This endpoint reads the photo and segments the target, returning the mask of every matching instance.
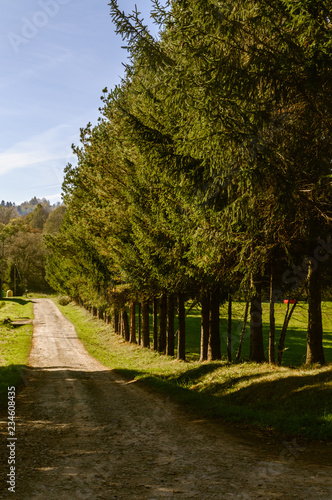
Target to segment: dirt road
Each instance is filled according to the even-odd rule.
[[[3,460],[2,480],[0,498],[60,500],[91,499],[151,500],[162,499],[195,499],[199,500],[244,499],[332,499],[331,469],[327,463],[328,451],[311,445],[301,446],[295,441],[287,443],[279,439],[256,437],[234,429],[230,432],[218,423],[195,421],[166,398],[153,393],[133,382],[124,380],[89,356],[77,338],[74,328],[61,314],[52,301],[45,299],[34,300],[34,335],[27,386],[17,396],[16,421],[16,493],[9,493],[3,479],[9,466]],[[2,455],[8,454],[5,442],[7,430],[6,415],[1,415]]]

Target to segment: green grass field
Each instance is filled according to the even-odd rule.
[[[84,310],[71,303],[59,308],[75,326],[79,336],[88,351],[105,365],[128,378],[138,380],[168,394],[190,411],[206,417],[221,418],[225,421],[278,431],[289,437],[301,436],[313,440],[332,441],[332,364],[321,367],[294,366],[300,365],[305,354],[305,307],[299,307],[292,321],[286,342],[289,348],[287,352],[292,367],[277,367],[264,363],[260,364],[243,362],[231,364],[226,362],[198,363],[197,358],[199,339],[200,319],[198,310],[192,310],[187,319],[187,340],[188,362],[179,362],[174,359],[126,342],[112,332],[112,327],[94,318]],[[242,315],[243,306],[234,304],[234,333]],[[278,324],[283,320],[284,309],[281,304],[277,312]],[[331,360],[331,344],[327,342],[325,346],[326,359]],[[330,315],[325,324],[331,325],[330,304],[324,304],[324,310]],[[244,357],[249,349],[247,344],[244,349]],[[327,336],[327,340],[331,341],[331,331]],[[238,319],[235,306],[238,307]]]
[[[306,303],[300,302],[296,307],[290,321],[286,337],[285,346],[285,351],[283,357],[283,366],[299,366],[305,363],[306,353],[306,338],[307,320],[308,312]],[[190,359],[195,359],[199,356],[200,342],[200,310],[197,306],[189,314],[186,321],[187,333],[187,351]],[[322,307],[324,334],[324,338],[323,342],[326,360],[326,362],[332,362],[332,302],[323,302]],[[243,323],[245,304],[240,302],[234,302],[232,309],[233,314],[232,325],[232,358],[235,359]],[[222,354],[226,359],[227,353],[226,349],[227,337],[227,304],[223,304],[220,309],[221,320],[220,325]],[[278,302],[275,306],[276,332],[276,350],[277,347],[286,310],[286,305]],[[266,358],[268,359],[269,313],[269,304],[264,302],[262,306],[263,312],[263,332]],[[242,359],[248,360],[249,354],[249,325],[247,324],[245,339],[241,355]]]
[[[22,298],[13,298],[11,299],[4,299],[0,300],[0,404],[4,404],[7,400],[7,390],[8,386],[14,386],[18,387],[21,383],[30,350],[32,334],[33,329],[32,325],[25,325],[17,327],[13,327],[10,322],[5,321],[6,319],[15,320],[25,318],[33,318],[33,306],[30,300]]]

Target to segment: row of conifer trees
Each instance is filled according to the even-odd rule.
[[[152,335],[154,348],[173,354],[175,303],[177,308],[179,328],[177,353],[182,360],[185,355],[185,303],[190,300],[200,303],[202,308],[201,360],[220,358],[219,304],[234,297],[249,302],[250,360],[264,361],[262,298],[270,301],[269,361],[275,362],[275,336],[274,303],[284,298],[308,299],[307,363],[324,363],[321,298],[330,285],[331,249],[330,233],[332,216],[331,195],[331,38],[330,7],[327,1],[254,0],[247,2],[200,0],[172,1],[163,6],[157,1],[152,1],[152,17],[159,26],[159,36],[153,37],[137,11],[127,15],[121,11],[115,0],[110,3],[112,19],[118,32],[126,42],[130,57],[122,83],[111,91],[103,90],[100,121],[81,130],[81,146],[74,147],[78,166],[67,165],[63,191],[67,211],[59,234],[48,237],[48,280],[54,288],[98,309],[111,307],[115,329],[122,322],[125,338],[133,335],[127,315],[134,302],[142,303],[142,345],[148,346],[148,304],[155,304],[153,317],[160,316]],[[228,352],[230,357],[231,334],[229,330]]]

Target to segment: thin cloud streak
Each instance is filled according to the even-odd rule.
[[[30,140],[15,144],[10,148],[0,154],[0,176],[16,169],[27,167],[41,163],[52,162],[72,157],[70,146],[72,142],[77,136],[76,130],[72,126],[60,125],[33,137]]]

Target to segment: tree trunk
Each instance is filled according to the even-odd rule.
[[[142,311],[141,303],[139,303],[138,308],[138,344],[141,345],[141,309]]]
[[[154,298],[153,303],[153,350],[158,351],[158,299],[156,298]]]
[[[137,343],[136,336],[136,305],[134,301],[130,303],[130,342],[135,344]]]
[[[243,324],[242,330],[239,343],[238,350],[236,356],[236,361],[238,361],[240,357],[243,344],[246,331],[247,322],[249,310],[250,301],[248,300],[247,299],[245,310]]]
[[[166,343],[167,321],[167,298],[165,293],[164,292],[159,300],[159,320],[158,343],[158,352],[163,353],[165,352],[166,348]]]
[[[117,334],[119,334],[119,314],[117,309],[114,310],[113,319],[113,324],[114,332]]]
[[[123,326],[122,315],[122,311],[119,312],[118,332],[119,336],[122,336],[123,334]]]
[[[250,360],[256,362],[264,362],[265,360],[263,340],[262,314],[261,297],[261,284],[256,282],[256,291],[251,301],[250,316]]]
[[[129,342],[130,335],[129,328],[128,315],[126,310],[124,309],[122,312],[122,319],[123,331],[123,335],[126,341]]]
[[[210,297],[208,293],[203,293],[201,300],[201,334],[200,357],[200,361],[206,361],[208,357],[209,330],[209,323],[210,301]]]
[[[149,321],[149,303],[147,300],[143,300],[142,305],[142,346],[144,347],[148,347],[150,346],[150,342]]]
[[[177,359],[181,360],[185,360],[185,337],[186,333],[185,322],[185,306],[184,295],[179,293],[178,298],[178,340]]]
[[[275,318],[274,295],[274,274],[273,267],[271,268],[270,289],[270,307],[269,314],[270,318],[269,339],[269,362],[272,364],[276,363],[275,362]]]
[[[284,350],[285,341],[288,325],[292,315],[297,303],[297,300],[294,304],[289,312],[290,299],[289,301],[288,299],[286,312],[282,328],[278,345],[278,349],[277,360],[279,366],[282,362],[282,358]]]
[[[321,274],[318,265],[314,270],[314,264],[311,260],[308,267],[308,317],[307,340],[307,345],[306,364],[308,365],[318,363],[322,365],[325,364],[325,360],[323,346],[323,332],[321,306]]]
[[[227,333],[227,354],[228,362],[232,362],[232,352],[231,343],[232,323],[232,298],[230,294],[228,296],[228,314]]]
[[[121,337],[122,335],[123,339],[125,335],[124,334],[124,329],[123,314],[123,310],[121,310],[120,313],[119,326],[120,330],[119,333]]]
[[[174,296],[173,294],[169,294],[167,304],[167,330],[166,351],[166,355],[170,356],[174,356],[174,337],[175,333],[174,324],[175,315],[174,311],[175,307],[175,301]]]
[[[220,334],[219,327],[219,317],[220,295],[220,291],[218,287],[214,292],[211,293],[210,309],[209,332],[208,357],[209,361],[217,360],[221,359]]]

